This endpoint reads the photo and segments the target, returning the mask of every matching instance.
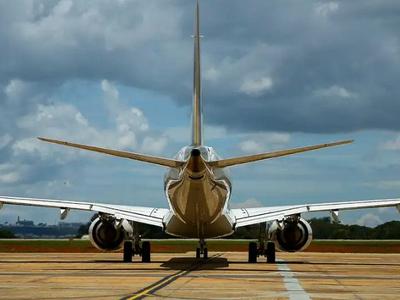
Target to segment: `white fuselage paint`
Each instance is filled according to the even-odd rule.
[[[188,164],[180,168],[170,169],[165,178],[165,194],[168,200],[171,212],[164,220],[165,230],[170,234],[177,236],[189,238],[209,238],[220,237],[232,234],[234,230],[234,220],[229,213],[228,204],[231,193],[231,184],[224,170],[217,168],[211,168],[205,163],[220,159],[213,148],[205,146],[188,146],[181,149],[176,156],[175,159],[182,161],[189,161],[192,149],[199,149],[201,159],[205,164],[205,168],[198,172],[194,172]]]

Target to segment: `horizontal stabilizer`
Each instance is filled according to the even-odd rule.
[[[184,162],[166,158],[152,156],[130,152],[109,149],[73,143],[51,139],[39,137],[37,139],[47,142],[66,146],[81,149],[110,155],[120,157],[126,158],[139,161],[155,164],[173,168],[181,167],[186,163]]]
[[[346,141],[333,142],[335,143],[321,144],[317,145],[298,148],[291,149],[272,152],[264,153],[253,155],[237,157],[226,159],[209,162],[208,164],[212,167],[222,168],[241,164],[253,162],[261,160],[273,158],[290,155],[298,153],[310,151],[319,149],[346,144],[352,143],[354,140],[344,140]]]

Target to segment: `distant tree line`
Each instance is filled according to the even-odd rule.
[[[400,239],[400,221],[391,221],[377,226],[373,228],[357,225],[348,225],[337,223],[331,223],[329,217],[322,218],[312,218],[309,221],[313,230],[313,238],[316,239]],[[174,238],[174,237],[163,232],[161,228],[144,224],[136,224],[136,227],[141,234],[143,238],[159,239],[168,238]],[[241,227],[232,235],[227,238],[233,239],[255,239],[258,237],[260,229],[259,225],[250,225],[252,226]],[[77,237],[88,234],[88,230],[90,223],[80,226]]]
[[[356,225],[346,225],[338,223],[331,223],[329,216],[324,218],[314,218],[309,221],[313,230],[313,235],[315,239],[400,239],[400,221],[390,221],[372,228],[364,226]]]
[[[3,239],[15,238],[15,237],[14,233],[8,230],[4,229],[0,229],[0,238]]]

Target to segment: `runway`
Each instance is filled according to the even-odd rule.
[[[257,264],[247,264],[247,253],[219,252],[211,253],[208,262],[194,259],[194,252],[181,254],[152,254],[153,263],[147,264],[136,262],[127,264],[121,262],[121,253],[106,254],[94,253],[77,254],[73,253],[0,253],[0,299],[222,299],[398,299],[400,292],[400,254],[293,253],[276,253],[279,260],[276,264],[265,264],[261,258]]]

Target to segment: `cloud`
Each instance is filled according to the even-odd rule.
[[[159,137],[154,137],[146,136],[143,141],[141,148],[141,151],[145,153],[160,154],[161,154],[166,147],[168,143],[168,141],[167,137],[163,136]]]
[[[0,164],[0,183],[5,184],[9,184],[17,182],[20,180],[21,176],[20,172],[17,171],[13,165],[9,164]]]
[[[362,216],[358,219],[356,223],[359,225],[364,226],[371,227],[375,227],[383,223],[382,219],[378,216],[371,213],[369,213]]]
[[[258,153],[264,151],[264,145],[261,143],[257,141],[253,140],[244,140],[246,141],[242,141],[239,145],[240,149],[244,152],[251,153]]]
[[[7,112],[16,114],[9,120],[14,123],[13,136],[6,134],[0,137],[0,150],[4,148],[10,150],[4,158],[9,162],[2,167],[1,181],[14,184],[33,180],[41,180],[44,175],[36,173],[48,168],[52,169],[52,173],[48,173],[44,176],[52,174],[56,177],[58,172],[62,172],[61,168],[77,163],[84,164],[82,160],[88,156],[95,157],[88,152],[70,149],[41,142],[35,138],[40,136],[115,149],[123,149],[135,151],[147,151],[154,154],[160,154],[168,144],[169,139],[165,136],[151,130],[147,118],[139,108],[125,105],[121,100],[118,88],[112,83],[106,80],[102,80],[100,85],[103,93],[104,106],[106,110],[106,117],[110,126],[101,128],[96,126],[74,105],[52,98],[42,103],[42,97],[36,98],[35,94],[30,96],[36,99],[32,101],[32,109],[21,116],[19,110]],[[29,86],[21,80],[17,80],[19,86]],[[8,95],[8,99],[14,97],[14,93]],[[14,82],[11,86],[15,86]]]
[[[234,208],[248,208],[259,207],[263,206],[261,202],[254,198],[249,198],[242,202],[232,202],[231,207]]]
[[[190,143],[191,135],[191,127],[187,126],[185,127],[169,127],[165,129],[164,134],[170,139],[178,143],[182,144],[186,144]],[[228,133],[226,128],[222,126],[214,126],[205,124],[203,130],[204,137],[207,143],[214,140],[219,140],[227,137]]]
[[[0,136],[0,150],[5,147],[12,141],[12,137],[8,134],[4,134],[6,135]]]
[[[273,83],[271,78],[267,77],[263,77],[259,79],[248,79],[244,81],[240,88],[240,91],[250,96],[259,96],[263,94],[265,92],[269,90],[273,87]]]
[[[339,3],[335,1],[329,1],[327,2],[321,2],[316,4],[315,7],[315,13],[320,16],[325,17],[329,16],[331,14],[335,13],[339,8]]]
[[[329,97],[327,98],[334,97],[347,99],[349,98],[353,98],[357,96],[353,93],[342,87],[335,85],[332,86],[324,89],[320,89],[314,92],[314,94],[318,97]]]
[[[262,0],[252,1],[252,5],[236,0],[230,2],[229,12],[224,1],[205,2],[201,4],[202,31],[206,37],[203,44],[204,95],[210,100],[204,110],[209,123],[239,131],[279,131],[321,133],[344,132],[367,129],[400,129],[398,120],[400,88],[397,83],[400,68],[398,30],[400,22],[394,13],[400,9],[400,4],[395,1],[378,2],[374,1],[353,2],[349,1],[298,1],[288,10],[286,1],[270,3]],[[0,49],[0,83],[6,88],[8,95],[21,93],[20,82],[39,82],[51,86],[78,78],[97,81],[107,77],[112,82],[166,95],[180,105],[189,106],[192,86],[192,42],[190,38],[193,20],[193,3],[184,1],[122,1],[115,3],[100,0],[95,2],[51,1],[4,2],[0,4],[0,28],[0,43],[7,46]],[[343,103],[339,101],[319,101],[321,97],[359,100]],[[255,96],[259,101],[251,101]]]
[[[385,150],[397,151],[400,150],[400,135],[382,144],[381,148]]]
[[[193,62],[192,57],[193,1],[84,1],[0,1],[0,145],[0,163],[3,167],[2,179],[12,183],[0,185],[2,193],[80,198],[88,197],[131,201],[133,189],[141,205],[164,205],[156,188],[158,171],[152,171],[151,166],[130,168],[133,180],[127,183],[128,176],[118,176],[126,161],[114,160],[98,164],[95,158],[101,156],[36,141],[35,136],[43,135],[102,146],[164,154],[170,150],[171,143],[184,145],[190,142],[190,123],[174,117],[176,111],[189,111],[191,103]],[[240,0],[225,1],[201,1],[202,56],[204,112],[206,122],[205,137],[207,143],[211,140],[221,154],[235,155],[235,150],[247,153],[280,149],[293,140],[306,144],[333,138],[330,134],[372,129],[399,130],[400,90],[398,83],[400,64],[398,1],[297,1],[288,7],[288,1],[253,0],[252,5]],[[325,165],[314,155],[307,160],[307,166],[292,159],[290,169],[280,166],[279,160],[269,162],[269,168],[253,165],[251,174],[243,175],[250,166],[231,171],[245,181],[234,186],[241,199],[247,199],[243,191],[256,191],[256,198],[261,199],[272,192],[273,201],[318,201],[328,195],[363,197],[380,192],[375,186],[355,192],[353,183],[385,181],[398,175],[397,168],[369,169],[371,162],[365,159],[365,149],[374,148],[378,130],[372,134],[360,132],[353,133],[367,141],[354,151],[362,155],[363,160],[340,154],[340,165],[331,155]],[[396,153],[386,153],[383,159],[387,165],[393,165]],[[315,177],[329,179],[315,187],[305,181],[315,182]],[[283,134],[280,139],[268,140],[270,133]],[[62,189],[64,180],[72,182],[70,189]],[[46,187],[49,181],[60,182],[55,188]],[[135,176],[146,169],[148,177]],[[113,172],[112,179],[99,176]],[[352,176],[338,176],[343,172],[350,172]],[[172,100],[171,110],[163,110]],[[135,98],[127,99],[127,92],[132,93]],[[250,177],[257,171],[258,181]],[[394,150],[399,148],[396,143],[389,146]]]
[[[6,93],[7,98],[12,99],[19,97],[24,92],[26,88],[26,84],[22,81],[18,79],[11,79],[4,89],[5,95]]]
[[[255,154],[256,153],[270,151],[279,147],[286,145],[290,140],[290,135],[285,133],[278,133],[272,132],[270,133],[261,133],[248,135],[245,140],[244,140],[239,143],[239,147],[242,152]]]
[[[218,71],[215,67],[209,67],[209,68],[205,70],[204,75],[204,79],[208,81],[216,81],[218,80],[220,75]]]
[[[381,181],[371,182],[367,182],[363,184],[364,186],[369,187],[374,187],[374,188],[387,190],[398,189],[400,188],[400,180],[379,180]]]

